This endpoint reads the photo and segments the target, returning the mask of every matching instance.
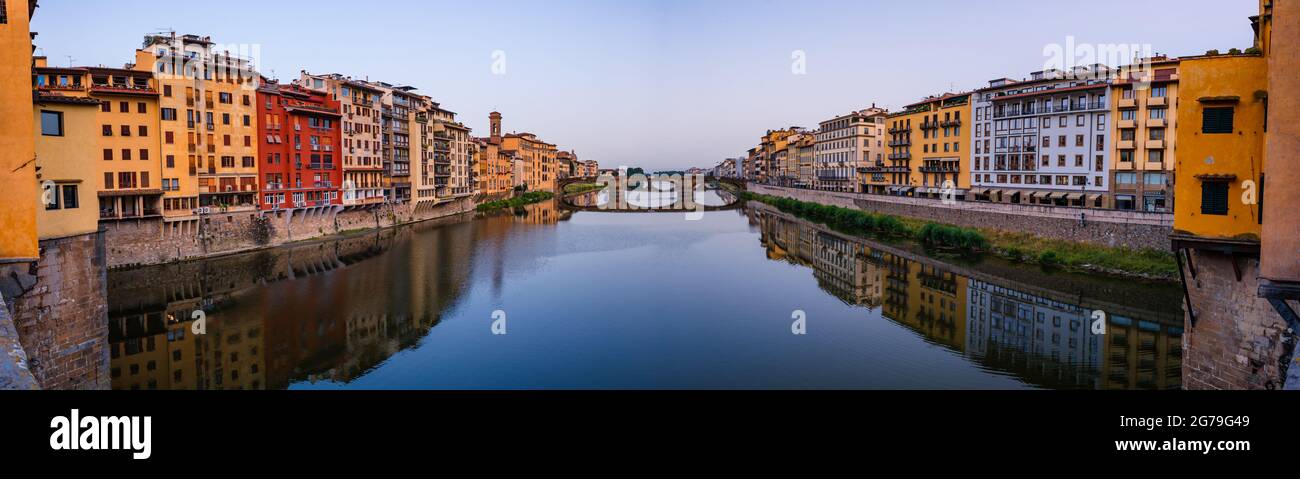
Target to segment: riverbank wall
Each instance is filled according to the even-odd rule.
[[[473,196],[436,204],[398,205],[378,205],[367,208],[331,206],[279,211],[253,211],[216,213],[174,221],[161,218],[121,221],[103,225],[106,247],[106,264],[109,269],[152,265],[231,254],[349,232],[385,228],[431,220],[473,211],[477,203]]]
[[[746,190],[754,193],[861,210],[873,213],[912,218],[964,227],[991,228],[1012,232],[1026,233],[1045,238],[1087,243],[1110,247],[1122,247],[1136,249],[1170,250],[1173,214],[976,202],[958,202],[947,204],[939,200],[797,189],[749,183]]]

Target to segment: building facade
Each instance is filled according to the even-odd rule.
[[[503,137],[503,149],[514,152],[524,161],[523,169],[524,183],[529,191],[554,191],[556,184],[557,156],[558,152],[556,145],[544,142],[533,133],[510,133]]]
[[[861,190],[858,175],[858,170],[883,161],[885,153],[884,128],[887,111],[875,106],[821,122],[816,134],[815,189],[826,191],[857,192]]]
[[[1052,70],[1032,73],[1030,80],[1017,82],[1007,79],[993,80],[989,87],[975,92],[975,128],[972,144],[971,180],[973,199],[994,202],[1101,208],[1109,205],[1112,139],[1110,91],[1112,70],[1100,64],[1065,72]]]
[[[257,92],[257,103],[264,107],[258,133],[262,155],[260,170],[262,180],[260,210],[283,210],[326,207],[342,204],[343,172],[339,147],[342,143],[342,119],[339,102],[326,92],[308,89],[296,84],[281,85],[264,79]]]
[[[4,118],[5,127],[0,130],[0,188],[13,198],[0,211],[0,226],[6,233],[0,236],[0,264],[15,262],[35,262],[39,256],[36,217],[38,198],[37,183],[32,180],[36,177],[35,148],[32,139],[37,129],[33,121],[30,71],[33,51],[30,20],[36,6],[33,0],[11,0],[0,3],[0,62],[4,68],[0,75],[0,118]]]
[[[146,36],[142,49],[136,51],[133,69],[153,75],[158,86],[158,108],[150,113],[157,118],[160,129],[157,140],[160,157],[163,214],[171,221],[196,221],[198,209],[230,211],[254,210],[257,206],[258,142],[257,108],[254,104],[258,77],[250,60],[217,49],[210,37],[178,34]]]
[[[970,131],[965,122],[969,120],[971,110],[970,93],[935,95],[908,106],[902,111],[887,116],[888,154],[883,161],[878,159],[869,166],[860,170],[861,191],[877,194],[938,198],[943,195],[945,186],[950,186],[954,198],[964,198],[969,185],[967,175],[962,173],[969,170],[970,160],[969,147]]]
[[[384,203],[384,174],[383,149],[380,134],[382,128],[380,104],[384,93],[365,82],[337,74],[313,75],[303,71],[298,83],[306,88],[327,93],[336,101],[340,102],[342,113],[342,143],[339,150],[342,160],[342,205],[353,206],[380,204]]]
[[[1113,209],[1167,213],[1172,211],[1173,177],[1177,148],[1177,121],[1179,76],[1177,59],[1151,58],[1138,63],[1150,67],[1121,69],[1111,88],[1112,108],[1111,115],[1115,120],[1111,135],[1115,139],[1112,157],[1114,163],[1111,180]]]
[[[38,57],[34,71],[35,89],[33,114],[37,128],[35,139],[35,179],[39,189],[35,195],[41,199],[37,214],[38,233],[41,240],[47,240],[96,233],[98,229],[97,195],[99,150],[97,138],[101,133],[98,118],[100,102],[87,96],[69,93],[84,93],[87,87],[85,70],[72,68],[51,68],[45,65],[45,59]]]

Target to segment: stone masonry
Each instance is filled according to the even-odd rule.
[[[1238,258],[1241,277],[1239,281],[1229,256],[1214,252],[1190,250],[1195,277],[1188,272],[1187,285],[1196,322],[1192,323],[1190,314],[1185,321],[1183,382],[1185,389],[1279,389],[1283,387],[1285,374],[1293,359],[1294,337],[1285,322],[1267,301],[1257,296],[1259,267],[1258,258]]]
[[[831,192],[775,187],[751,183],[747,185],[748,191],[765,195],[786,197],[798,200],[865,210],[871,212],[919,219],[965,227],[994,228],[1006,231],[1030,233],[1040,237],[1135,249],[1153,249],[1168,251],[1172,245],[1168,237],[1172,233],[1173,214],[976,202],[957,202],[951,205],[932,199]]]
[[[214,213],[197,220],[170,222],[159,219],[122,221],[103,225],[107,247],[107,268],[117,268],[158,264],[247,251],[353,231],[384,228],[454,215],[475,210],[474,198],[464,198],[414,213],[404,206],[367,209],[345,209],[339,206],[301,209],[288,211]]]
[[[40,241],[41,258],[37,265],[37,281],[31,290],[13,300],[15,329],[27,356],[30,370],[41,387],[47,389],[109,389],[109,365],[106,278],[103,237],[101,232],[83,235]]]

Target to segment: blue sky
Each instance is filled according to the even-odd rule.
[[[751,148],[765,130],[793,125],[815,127],[820,120],[875,104],[895,109],[931,94],[977,88],[998,77],[1020,78],[1043,67],[1045,45],[1065,43],[1068,35],[1086,44],[1149,44],[1158,53],[1185,55],[1252,46],[1248,16],[1256,14],[1256,0],[1095,0],[1080,3],[1045,0],[780,1],[526,1],[320,0],[297,2],[230,0],[208,3],[220,8],[199,10],[153,1],[43,0],[34,20],[38,46],[53,64],[111,65],[130,62],[145,33],[171,30],[212,36],[217,43],[259,45],[263,72],[289,81],[301,70],[338,73],[416,86],[454,112],[478,134],[485,135],[488,111],[501,110],[506,131],[529,131],[607,166],[632,165],[654,170],[710,165]],[[792,74],[792,52],[805,52],[806,75]],[[493,74],[493,51],[505,52],[505,74]]]

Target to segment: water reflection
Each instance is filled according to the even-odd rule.
[[[115,389],[159,389],[653,387],[1110,388],[1177,388],[1179,379],[1181,320],[1177,288],[1077,275],[1051,274],[995,260],[936,259],[908,245],[883,244],[845,235],[754,203],[739,211],[710,212],[700,221],[685,221],[680,213],[573,212],[552,201],[475,218],[470,215],[408,227],[189,263],[109,272],[111,375]],[[814,320],[813,335],[794,339],[789,332],[790,310],[806,309]],[[510,336],[495,338],[487,332],[490,313],[499,308],[510,311]],[[1104,310],[1109,316],[1106,336],[1090,333],[1091,311]],[[205,311],[207,335],[194,336],[192,312]]]
[[[811,267],[823,290],[851,304],[880,309],[881,315],[922,335],[927,340],[960,353],[992,369],[1009,372],[1032,383],[1051,388],[1148,389],[1175,389],[1180,387],[1182,319],[1176,296],[1169,288],[1069,275],[1038,275],[1031,284],[1017,282],[1026,272],[998,277],[1016,267],[989,260],[963,266],[940,262],[912,249],[873,242],[840,233],[760,204],[749,206],[750,219],[761,227],[769,258]],[[1116,283],[1145,298],[1125,304],[1113,302]],[[1107,314],[1105,333],[1093,334],[1092,315],[1099,310]],[[1060,289],[1043,288],[1045,282]]]

